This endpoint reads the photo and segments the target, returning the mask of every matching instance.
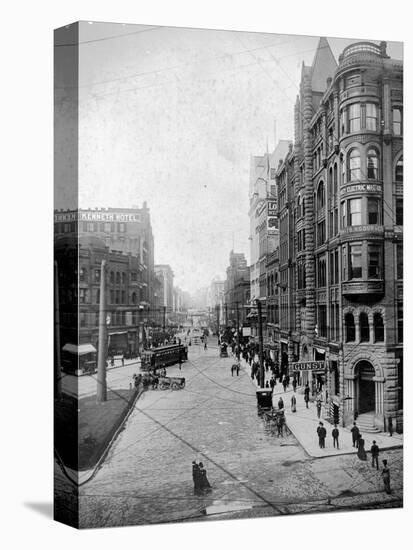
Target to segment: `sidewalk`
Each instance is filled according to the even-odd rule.
[[[317,415],[315,402],[310,402],[308,410],[305,405],[303,393],[296,392],[296,413],[291,413],[291,397],[293,393],[292,387],[285,392],[282,386],[278,381],[273,393],[273,407],[278,408],[278,400],[280,396],[283,398],[285,411],[286,421],[288,427],[310,457],[320,458],[339,455],[352,454],[357,454],[357,449],[352,446],[352,438],[350,430],[351,426],[347,427],[338,426],[339,432],[339,449],[333,448],[333,441],[331,433],[334,426],[324,418],[322,413],[320,420]],[[372,433],[362,433],[362,436],[365,441],[365,449],[368,455],[368,461],[371,457],[369,451],[374,439],[381,451],[391,449],[403,447],[403,435],[395,433],[391,436],[384,432]],[[318,437],[316,431],[320,421],[322,421],[327,432],[327,435],[324,449],[319,449]],[[250,366],[243,361],[242,364],[248,373]],[[267,371],[265,380],[270,379],[271,373]]]

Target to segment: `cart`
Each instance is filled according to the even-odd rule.
[[[258,409],[263,411],[268,410],[272,410],[272,400],[273,390],[271,389],[266,388],[256,389],[257,405]]]
[[[220,357],[228,357],[227,345],[226,343],[222,343],[220,346]]]
[[[169,389],[176,390],[183,389],[185,386],[185,378],[183,377],[159,377],[158,389],[163,390]]]

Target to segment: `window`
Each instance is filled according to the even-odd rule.
[[[337,171],[338,171],[337,167],[337,163],[334,164],[333,175],[333,190],[334,196],[337,196],[338,181],[338,177]]]
[[[362,224],[361,217],[361,198],[352,199],[348,200],[348,226],[357,226]]]
[[[96,289],[95,302],[97,304],[101,303],[100,302],[100,289],[98,289],[100,288]]]
[[[79,314],[80,320],[80,327],[85,327],[86,325],[86,313],[82,312]]]
[[[104,232],[110,232],[111,230],[111,223],[109,222],[105,222],[104,225]]]
[[[367,178],[376,180],[379,178],[378,167],[378,155],[376,150],[372,148],[370,148],[367,153]]]
[[[345,134],[345,112],[346,111],[342,110],[340,112],[340,135],[343,136],[341,135]]]
[[[319,305],[318,308],[318,335],[321,337],[326,337],[327,335],[327,309],[326,305]]]
[[[337,302],[335,312],[336,321],[335,319],[335,340],[338,341],[340,340],[340,330],[339,332],[340,326],[339,322],[340,324],[339,318],[340,320],[340,314],[339,305]]]
[[[99,311],[95,312],[95,326],[98,326],[99,324],[99,312],[97,312]]]
[[[116,290],[115,295],[115,303],[118,304],[120,303],[120,291],[118,290]]]
[[[317,192],[317,209],[320,209],[324,207],[325,203],[325,190],[323,181],[322,180],[319,184]]]
[[[335,208],[334,211],[334,235],[337,235],[339,231],[338,230],[338,208]]]
[[[403,199],[399,198],[396,198],[396,225],[403,225]]]
[[[87,272],[86,268],[82,267],[80,270],[79,274],[79,278],[80,282],[86,282],[87,280]]]
[[[119,272],[116,272],[116,284],[119,285],[120,283],[120,279],[121,277]]]
[[[95,269],[94,272],[94,279],[95,283],[99,283],[100,281],[100,271],[99,269]]]
[[[131,282],[137,282],[137,272],[132,271],[130,275],[131,279]]]
[[[126,294],[124,290],[122,290],[121,293],[121,303],[124,304],[126,303]]]
[[[359,151],[357,149],[353,149],[350,153],[348,159],[348,181],[360,180],[361,176],[361,172],[360,155]]]
[[[322,246],[320,245],[324,244],[326,236],[325,229],[325,219],[317,224],[317,246]]]
[[[402,122],[402,109],[399,107],[395,108],[393,108],[393,131],[394,135],[402,135],[403,131]]]
[[[87,231],[90,232],[94,232],[95,230],[95,224],[92,222],[88,222],[87,225]]]
[[[375,225],[379,223],[379,203],[378,199],[372,198],[368,198],[368,224]]]
[[[355,328],[354,317],[352,313],[347,313],[345,316],[345,338],[346,342],[356,341],[355,340]]]
[[[110,292],[110,303],[113,304],[114,302],[114,290],[111,289]]]
[[[396,265],[397,279],[400,279],[399,280],[403,279],[403,246],[400,242],[396,246]]]
[[[363,312],[361,312],[359,317],[360,333],[360,341],[363,342],[369,342],[370,337],[369,324],[368,317],[367,313]]]
[[[82,288],[80,288],[79,291],[79,302],[82,304],[87,303],[87,290]]]
[[[122,284],[123,286],[126,282],[126,276],[125,272],[122,272],[121,276]]]
[[[366,129],[368,130],[377,131],[377,105],[373,103],[366,103],[365,109],[366,119]]]
[[[398,341],[399,343],[403,342],[403,302],[398,302],[397,305],[397,321]]]
[[[342,251],[342,274],[344,282],[346,279],[347,281],[347,247],[345,246],[343,246]]]
[[[319,257],[317,263],[317,279],[318,287],[325,287],[326,285],[326,260],[324,256],[323,257]]]
[[[362,278],[362,248],[361,244],[350,244],[350,257],[349,274],[349,278],[352,279]]]
[[[381,314],[379,313],[375,313],[373,318],[374,338],[374,342],[383,342],[384,340],[384,329],[383,318]]]
[[[353,104],[349,106],[348,114],[349,124],[349,131],[350,133],[354,132],[359,131],[361,126],[360,121],[360,104]]]
[[[368,244],[368,278],[378,279],[381,278],[381,245],[372,245]]]
[[[126,227],[125,223],[120,223],[119,222],[118,227],[119,232],[124,233],[126,231]]]
[[[113,271],[111,272],[110,273],[110,283],[113,284],[115,283],[115,275]]]
[[[396,165],[395,174],[395,178],[396,182],[401,183],[403,183],[403,156],[401,156]]]

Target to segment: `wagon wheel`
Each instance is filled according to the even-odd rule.
[[[167,384],[163,383],[160,383],[159,385],[159,389],[162,390],[168,389],[167,388]]]
[[[184,388],[185,386],[185,380],[183,380],[181,384],[181,388]]]
[[[173,390],[177,390],[180,389],[180,385],[176,382],[173,382],[171,385],[171,389]]]

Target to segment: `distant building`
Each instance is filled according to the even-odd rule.
[[[247,312],[246,307],[250,300],[250,271],[244,254],[231,251],[229,258],[229,265],[226,271],[227,275],[224,285],[224,325],[236,328],[238,323],[240,328],[245,323]]]
[[[155,264],[155,270],[156,276],[160,282],[160,295],[159,299],[160,305],[161,310],[165,311],[166,315],[164,315],[166,323],[168,314],[172,312],[174,305],[174,301],[173,284],[174,274],[170,266],[166,264]]]

